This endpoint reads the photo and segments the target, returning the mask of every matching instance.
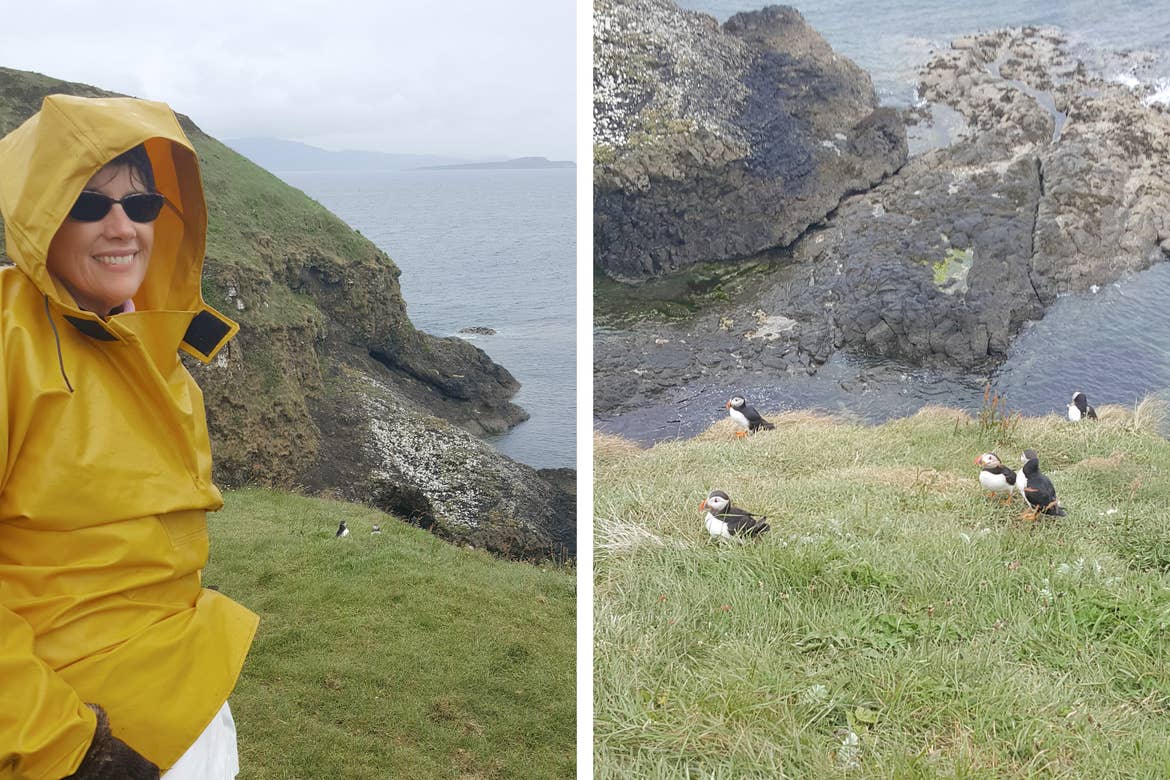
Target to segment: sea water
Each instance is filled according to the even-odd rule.
[[[529,420],[490,440],[503,454],[537,468],[575,465],[575,169],[523,169],[519,170],[450,170],[273,172],[285,181],[305,192],[385,251],[401,269],[400,283],[410,319],[417,328],[439,336],[459,335],[482,349],[519,379],[521,388],[514,400],[531,415]],[[478,326],[496,330],[494,335],[460,334],[459,329]]]
[[[816,0],[791,3],[837,52],[848,57],[870,74],[881,103],[905,108],[916,100],[916,73],[936,51],[947,47],[956,38],[1006,27],[1053,26],[1065,31],[1074,54],[1112,80],[1149,84],[1162,102],[1170,101],[1170,8],[1163,0],[1073,0],[1026,2],[1015,0],[968,0],[959,4],[950,0],[905,0],[877,3],[860,0]],[[722,22],[737,12],[756,10],[767,4],[740,0],[678,0],[679,7],[711,14]],[[1118,57],[1122,54],[1151,53],[1158,61],[1150,62],[1135,56]]]
[[[619,416],[595,419],[595,426],[645,443],[694,435],[726,414],[723,405],[729,396],[742,393],[760,410],[817,409],[875,421],[911,414],[926,404],[944,404],[977,412],[987,383],[1006,399],[1008,408],[1030,414],[1063,413],[1074,389],[1086,392],[1092,404],[1132,404],[1149,395],[1170,400],[1170,264],[1163,263],[1092,292],[1059,297],[1040,321],[1027,324],[1016,337],[1003,364],[989,372],[909,366],[863,354],[839,352],[814,376],[776,377],[764,372],[731,386],[713,382],[677,388],[656,403]],[[1101,76],[1141,91],[1147,101],[1170,103],[1170,11],[1164,2],[1103,0],[1021,3],[1016,0],[973,0],[963,3],[935,0],[875,4],[858,0],[815,0],[793,4],[831,46],[869,72],[881,103],[902,109],[917,103],[916,72],[953,39],[994,29],[1030,25],[1059,27],[1066,35],[1073,53]],[[721,23],[736,12],[759,9],[763,4],[733,0],[677,0],[681,7],[714,15]]]

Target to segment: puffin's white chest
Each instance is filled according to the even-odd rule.
[[[1005,475],[985,470],[981,470],[979,474],[979,480],[984,489],[994,492],[1008,492],[1012,490],[1012,486],[1008,484]]]
[[[717,537],[732,538],[728,528],[727,523],[715,517],[712,513],[708,512],[705,518],[705,526],[712,537]]]
[[[732,406],[729,410],[729,415],[736,425],[746,431],[749,427],[749,422],[746,416],[742,412]]]
[[[1081,410],[1074,404],[1068,404],[1068,420],[1075,422],[1080,421],[1082,418]]]
[[[1022,469],[1017,473],[1016,482],[1016,486],[1019,490],[1022,496],[1026,496],[1025,490],[1027,486],[1027,478]]]

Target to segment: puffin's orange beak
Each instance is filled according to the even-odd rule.
[[[705,511],[706,507],[706,499],[705,499],[700,503],[699,507],[699,511]]]
[[[974,461],[975,466],[976,465],[980,465],[980,463],[982,456],[978,456]]]
[[[729,409],[731,405],[731,402],[729,401],[725,403],[725,408],[727,408]]]

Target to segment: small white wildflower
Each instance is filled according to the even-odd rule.
[[[1050,605],[1054,600],[1054,596],[1049,581],[1046,577],[1043,581],[1043,587],[1039,589],[1038,594],[1046,606]]]
[[[964,543],[970,544],[972,540],[968,534],[964,532],[960,532],[959,536],[960,536]]]
[[[822,684],[816,684],[802,691],[799,696],[799,702],[803,704],[817,704],[825,702],[828,698],[829,693],[827,687]]]
[[[847,770],[859,769],[861,765],[860,760],[860,740],[857,734],[850,729],[842,740],[841,748],[837,751],[837,761],[838,765]]]

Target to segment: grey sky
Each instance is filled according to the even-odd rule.
[[[34,0],[6,5],[0,36],[0,65],[166,102],[191,118],[205,131],[220,139],[255,136],[279,137],[325,148],[500,158],[539,154],[554,159],[575,159],[575,0],[442,0],[431,2],[408,0],[201,0],[195,4],[121,0],[114,4]]]

